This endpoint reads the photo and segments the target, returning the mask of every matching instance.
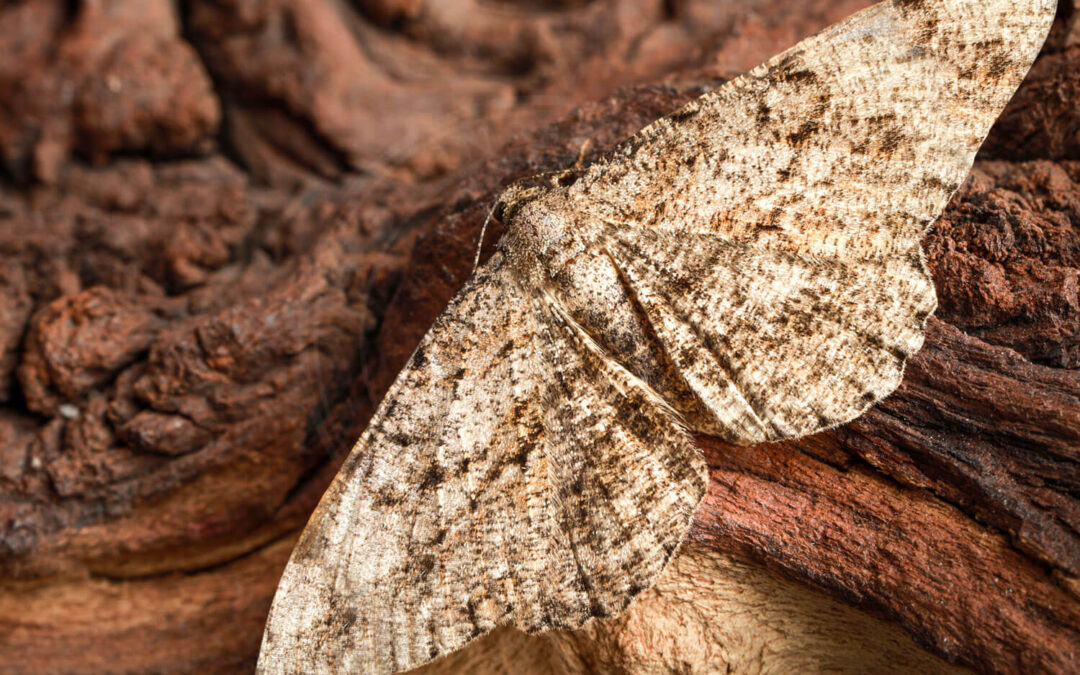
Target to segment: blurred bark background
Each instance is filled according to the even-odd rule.
[[[870,2],[864,0],[204,0],[8,0],[0,15],[0,672],[244,672],[253,669],[268,605],[296,534],[391,380],[431,321],[469,273],[481,223],[499,189],[514,179],[587,161],[660,115]],[[797,442],[736,449],[702,437],[713,480],[690,541],[663,581],[622,617],[575,632],[529,637],[502,629],[428,672],[949,672],[967,667],[990,672],[1076,672],[1080,665],[1080,12],[1065,0],[1045,51],[985,146],[970,178],[924,243],[941,301],[926,342],[897,393],[853,424]]]

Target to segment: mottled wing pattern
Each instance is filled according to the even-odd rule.
[[[921,261],[919,240],[966,176],[979,145],[1035,58],[1054,15],[1054,0],[893,0],[870,8],[830,28],[642,131],[589,171],[568,191],[572,208],[606,228],[600,239],[665,353],[708,414],[687,419],[694,428],[746,443],[800,436],[850,420],[898,386],[906,358],[921,348],[923,324],[935,305],[932,282]],[[659,382],[655,373],[641,372],[646,381]]]
[[[268,673],[383,673],[409,669],[456,649],[503,622],[529,630],[579,626],[590,618],[619,612],[661,572],[682,539],[706,485],[704,462],[664,404],[621,368],[601,357],[576,325],[538,291],[523,290],[498,253],[453,300],[428,333],[387,396],[312,517],[281,580],[265,632],[258,670]]]
[[[879,257],[912,249],[964,179],[980,143],[1032,64],[1053,20],[1056,0],[894,0],[877,4],[816,35],[670,115],[652,123],[587,172],[571,191],[587,211],[622,227],[719,234],[733,240],[818,255],[836,255],[850,258]]]
[[[898,387],[906,357],[922,347],[924,322],[935,307],[935,294],[917,249],[882,260],[825,260],[792,252],[734,243],[713,235],[678,235],[667,232],[612,230],[606,239],[607,253],[621,273],[666,355],[708,416],[693,425],[737,443],[752,443],[801,436],[850,420]]]

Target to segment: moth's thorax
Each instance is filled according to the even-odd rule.
[[[556,274],[585,249],[591,228],[587,227],[587,219],[580,213],[575,212],[564,193],[549,194],[508,206],[509,219],[504,249],[522,270],[547,276]]]

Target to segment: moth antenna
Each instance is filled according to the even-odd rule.
[[[478,267],[487,227],[500,200],[496,199],[489,210],[482,227],[477,246],[473,264],[470,276],[476,273]]]

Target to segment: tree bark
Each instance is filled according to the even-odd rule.
[[[514,180],[587,162],[647,123],[869,1],[508,2],[501,8],[465,1],[367,0],[346,6],[319,0],[187,1],[179,14],[161,0],[24,0],[0,9],[0,497],[0,672],[238,672],[253,668],[269,602],[295,537],[380,398],[428,326],[470,272],[481,225],[499,189]],[[1043,55],[993,131],[970,177],[924,243],[941,302],[923,350],[911,361],[898,393],[849,425],[794,442],[740,448],[700,438],[713,478],[687,544],[663,579],[622,617],[574,632],[529,636],[502,629],[427,672],[675,672],[836,670],[846,672],[1074,672],[1080,668],[1080,145],[1075,129],[1080,102],[1080,20],[1065,1]],[[501,231],[495,222],[482,244],[488,254]]]

